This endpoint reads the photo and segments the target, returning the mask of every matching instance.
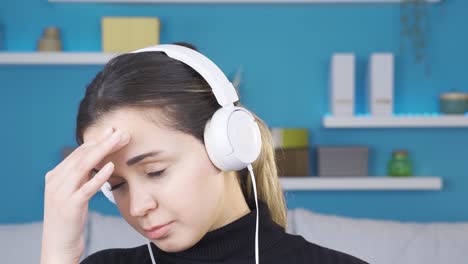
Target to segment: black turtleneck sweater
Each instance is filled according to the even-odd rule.
[[[256,211],[254,202],[249,200],[250,213],[218,229],[209,232],[194,246],[184,251],[173,253],[163,251],[151,243],[156,264],[194,264],[213,263],[236,264],[255,264],[255,231]],[[308,242],[302,236],[289,234],[272,220],[268,209],[265,203],[259,200],[259,264],[266,264],[352,264],[366,264],[366,262],[349,255]],[[147,244],[138,247],[125,249],[108,249],[97,252],[84,259],[80,264],[152,264]]]

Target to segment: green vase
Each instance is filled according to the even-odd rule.
[[[407,151],[403,151],[399,150],[401,151],[394,151],[391,158],[388,163],[388,168],[387,168],[389,177],[390,176],[399,177],[412,176],[413,174],[412,167],[412,163],[410,159],[409,158],[408,153]]]

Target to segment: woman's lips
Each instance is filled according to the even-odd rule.
[[[172,222],[168,222],[170,223],[161,226],[157,226],[150,229],[144,229],[147,237],[155,240],[164,237],[170,230]]]

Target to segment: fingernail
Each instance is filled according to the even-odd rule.
[[[108,170],[114,167],[114,166],[113,162],[108,162],[102,169]]]
[[[116,143],[116,142],[120,141],[122,133],[120,130],[118,130],[114,132],[110,138],[110,140],[112,143]]]
[[[125,132],[124,133],[123,132],[120,140],[119,145],[124,145],[128,143],[130,139],[130,137],[129,133]]]
[[[103,137],[107,137],[112,134],[113,130],[113,128],[111,127],[107,128],[106,128],[103,133]]]

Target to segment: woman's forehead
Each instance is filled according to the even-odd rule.
[[[155,135],[163,136],[164,134],[168,134],[172,132],[168,127],[157,121],[157,120],[161,119],[158,115],[162,114],[158,111],[151,111],[152,118],[150,120],[147,113],[140,110],[126,109],[120,109],[122,110],[117,110],[100,117],[96,123],[85,130],[83,136],[83,142],[92,141],[96,141],[101,138],[104,131],[108,128],[112,128],[114,131],[118,129],[128,133],[132,136],[140,136],[140,137],[146,133],[151,133]]]
[[[112,127],[114,130],[119,129],[130,134],[130,143],[124,147],[125,154],[132,155],[137,155],[145,151],[159,150],[168,154],[175,154],[193,149],[195,145],[202,144],[195,137],[184,132],[175,130],[157,121],[150,120],[137,112],[126,112],[124,113],[118,113],[105,117],[93,126],[85,130],[83,137],[84,143],[88,142],[97,142],[101,140],[102,135],[106,128]]]
[[[119,129],[130,134],[130,142],[120,150],[115,153],[110,155],[109,158],[114,158],[119,161],[125,161],[129,158],[151,151],[156,151],[164,153],[164,158],[172,157],[172,158],[181,156],[184,152],[193,152],[198,149],[204,150],[204,145],[192,135],[170,128],[162,122],[159,121],[161,117],[157,117],[158,111],[150,111],[143,113],[140,111],[116,111],[109,115],[103,117],[93,126],[85,130],[83,137],[84,143],[89,142],[97,142],[101,140],[102,135],[106,128],[112,127],[114,130]],[[153,112],[155,118],[148,118],[148,112]]]

